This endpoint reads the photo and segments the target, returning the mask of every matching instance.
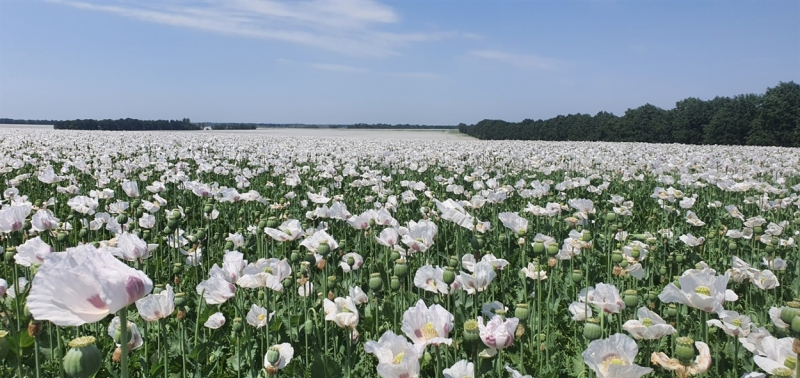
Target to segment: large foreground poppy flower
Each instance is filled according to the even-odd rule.
[[[88,244],[69,249],[62,253],[53,253],[46,257],[38,272],[34,277],[31,290],[27,300],[27,305],[34,319],[39,320],[48,320],[59,326],[76,326],[96,322],[144,297],[153,289],[152,281],[142,272],[134,269],[117,259],[108,252],[97,249]]]

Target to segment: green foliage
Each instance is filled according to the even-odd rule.
[[[584,114],[561,115],[547,120],[536,120],[526,119],[518,123],[499,120],[483,120],[474,125],[459,124],[458,131],[480,139],[502,140],[593,141],[736,145],[763,145],[793,147],[800,147],[800,85],[789,81],[768,89],[764,95],[746,94],[733,97],[719,97],[706,101],[695,98],[688,98],[677,102],[674,109],[666,110],[650,104],[627,110],[621,118],[605,111],[592,116]]]

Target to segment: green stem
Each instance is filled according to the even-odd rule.
[[[128,337],[127,316],[127,307],[123,307],[119,312],[120,326],[120,342],[121,346],[120,373],[121,378],[128,378],[128,368],[127,364],[128,360]]]

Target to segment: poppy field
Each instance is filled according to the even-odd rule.
[[[800,254],[796,243],[800,230],[800,152],[790,148],[666,145],[621,143],[349,139],[203,133],[144,133],[0,129],[0,243],[5,249],[0,268],[0,376],[5,377],[515,377],[797,377],[800,373]]]

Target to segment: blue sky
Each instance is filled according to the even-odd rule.
[[[762,92],[782,81],[800,82],[800,1],[605,1],[415,0],[393,1],[363,0],[88,0],[72,1],[0,0],[0,117],[32,119],[116,118],[177,119],[188,117],[195,121],[289,123],[353,123],[472,124],[486,118],[519,121],[526,118],[545,119],[561,114],[609,111],[621,116],[627,109],[650,103],[667,109],[686,97],[709,98]]]

